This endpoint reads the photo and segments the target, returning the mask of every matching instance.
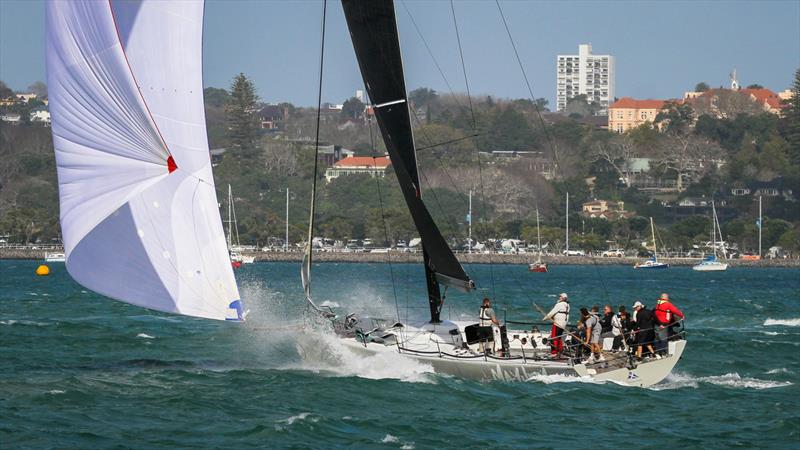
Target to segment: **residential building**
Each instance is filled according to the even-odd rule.
[[[17,98],[22,102],[27,103],[37,98],[37,95],[34,93],[25,93],[21,94],[16,94]]]
[[[389,158],[385,156],[377,157],[359,157],[351,156],[338,161],[326,170],[325,176],[327,182],[337,178],[342,175],[365,174],[375,177],[384,177],[386,173],[386,169],[391,165]]]
[[[29,116],[32,123],[40,123],[46,126],[49,126],[51,122],[51,118],[50,114],[48,110],[44,108],[38,108],[31,112]]]
[[[345,148],[339,145],[332,145],[322,145],[318,147],[319,161],[322,163],[329,166],[333,165],[339,161],[346,158],[354,156],[354,151]]]
[[[624,210],[624,201],[593,200],[582,205],[582,209],[581,216],[588,218],[601,218],[609,220],[632,217],[635,213]]]
[[[622,133],[646,123],[653,123],[658,113],[662,111],[666,102],[663,100],[639,100],[629,97],[624,97],[615,102],[609,107],[608,122],[608,129],[615,132]]]
[[[614,57],[610,55],[592,55],[592,44],[579,44],[577,55],[557,55],[557,86],[556,107],[557,111],[562,111],[566,108],[568,100],[581,94],[586,95],[588,103],[595,102],[601,106],[596,115],[606,115],[611,101],[613,101],[615,92],[615,64]]]
[[[260,110],[259,109],[258,115],[262,129],[270,131],[279,131],[283,129],[284,122],[289,116],[288,107],[277,105],[267,105]]]
[[[20,123],[21,122],[21,118],[20,114],[11,113],[7,113],[7,114],[0,115],[0,121],[7,122],[15,125]]]
[[[786,93],[777,94],[769,89],[763,88],[753,89],[749,88],[743,89],[733,89],[720,88],[716,89],[710,89],[701,93],[691,92],[684,93],[684,101],[692,106],[697,116],[707,114],[716,118],[733,118],[742,113],[756,114],[762,112],[766,112],[781,115],[786,106],[784,102]]]

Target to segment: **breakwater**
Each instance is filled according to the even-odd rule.
[[[314,252],[314,262],[328,262],[347,263],[351,262],[372,263],[417,263],[422,261],[422,253],[404,252],[372,253],[367,252]],[[645,258],[623,257],[605,257],[545,255],[541,259],[546,263],[556,265],[633,265]],[[476,253],[461,253],[457,256],[462,263],[471,264],[529,264],[537,258],[532,254],[498,254]],[[725,261],[732,267],[800,267],[800,259],[775,259],[753,260],[734,259]],[[23,248],[0,248],[0,259],[44,259],[45,253],[64,250]],[[243,252],[243,254],[255,256],[257,262],[301,262],[304,254],[300,251],[279,252],[259,252]],[[675,266],[692,266],[699,262],[700,258],[659,258],[659,260]]]

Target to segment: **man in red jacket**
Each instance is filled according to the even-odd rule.
[[[674,331],[674,325],[678,322],[677,318],[684,319],[684,314],[675,306],[670,302],[668,293],[662,293],[653,311],[657,322],[660,324],[661,328],[667,327],[667,337],[669,341],[676,335]]]

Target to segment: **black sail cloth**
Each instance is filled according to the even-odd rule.
[[[402,64],[402,60],[393,2],[385,0],[374,1],[352,0],[341,0],[360,69],[387,149],[405,200],[422,241],[433,323],[438,321],[438,309],[441,303],[437,282],[464,291],[472,289],[474,284],[453,254],[432,218],[421,197],[419,177]]]

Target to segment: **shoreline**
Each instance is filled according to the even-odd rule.
[[[314,252],[314,262],[361,263],[422,263],[422,253],[390,252],[386,253],[347,252]],[[542,262],[555,265],[627,265],[632,266],[637,262],[645,260],[645,258],[623,257],[605,257],[542,255]],[[506,254],[460,253],[456,255],[463,264],[488,264],[525,265],[535,261],[536,254]],[[730,267],[777,267],[800,268],[800,259],[775,259],[753,260],[732,259],[726,261]],[[25,260],[44,260],[45,253],[63,251],[54,249],[36,249],[0,248],[0,259]],[[255,256],[257,262],[301,262],[303,258],[303,251],[281,252],[260,252],[243,252],[244,255]],[[701,258],[659,258],[659,260],[674,266],[692,266],[700,262]]]

